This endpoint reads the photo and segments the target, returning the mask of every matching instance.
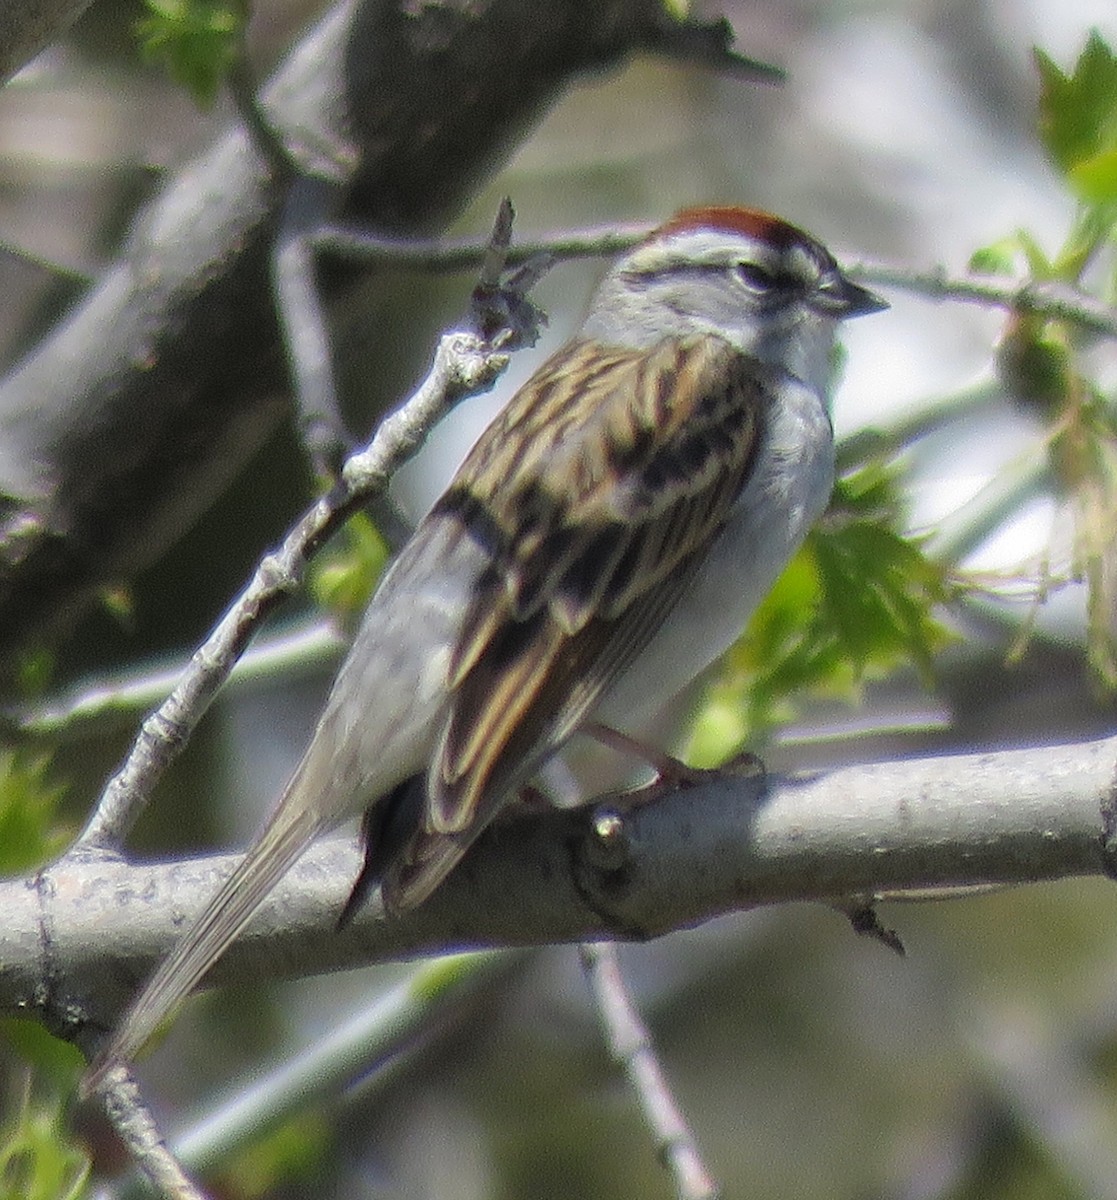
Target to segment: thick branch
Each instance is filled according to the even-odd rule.
[[[0,84],[4,83],[43,49],[67,30],[89,6],[90,0],[0,0]]]
[[[128,578],[157,558],[208,506],[280,421],[287,385],[268,285],[268,254],[287,188],[238,126],[181,171],[142,211],[119,259],[83,302],[0,386],[0,663],[10,663],[28,638],[60,627],[82,610],[100,585]],[[634,49],[663,49],[668,18],[661,0],[553,0],[454,0],[420,7],[400,0],[342,0],[297,48],[263,93],[266,112],[295,155],[347,183],[347,214],[359,222],[400,233],[433,229],[455,211],[574,77],[616,63]],[[331,295],[340,298],[345,281],[334,278]]]
[[[433,898],[407,917],[385,921],[369,906],[343,935],[331,931],[360,863],[355,843],[334,837],[315,846],[279,886],[246,934],[215,967],[211,982],[300,975],[454,949],[655,936],[732,910],[795,900],[811,901],[1114,872],[1111,817],[1117,738],[1083,744],[852,767],[807,780],[725,777],[672,793],[625,816],[622,838],[598,839],[586,812],[552,812],[505,822],[490,830]],[[74,1035],[86,1019],[107,1027],[126,998],[232,868],[232,855],[142,866],[98,856],[65,858],[32,880],[0,884],[0,1012],[39,1013],[54,1027]]]

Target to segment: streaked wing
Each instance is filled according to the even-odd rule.
[[[418,903],[429,893],[503,802],[578,726],[610,683],[632,662],[662,624],[693,571],[724,524],[746,479],[763,432],[765,379],[755,363],[718,338],[662,340],[650,353],[584,343],[565,348],[529,380],[472,450],[434,513],[455,518],[486,546],[493,563],[481,580],[450,665],[451,711],[430,777],[424,827],[387,882],[386,895],[396,908]]]

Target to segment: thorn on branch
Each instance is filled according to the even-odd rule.
[[[851,902],[847,904],[836,904],[836,908],[847,917],[855,933],[876,940],[901,957],[906,957],[906,950],[900,937],[896,931],[883,925],[873,904],[866,902]]]

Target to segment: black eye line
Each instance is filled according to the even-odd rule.
[[[732,264],[732,269],[749,286],[759,292],[767,293],[770,303],[781,303],[797,294],[804,294],[820,283],[822,279],[807,279],[788,269],[771,269],[751,260],[743,259]],[[639,290],[650,285],[653,276],[684,275],[695,272],[704,273],[721,273],[727,268],[725,263],[700,264],[682,262],[651,272],[627,271],[626,278],[630,285]]]
[[[742,260],[736,264],[736,273],[749,286],[758,291],[768,291],[774,299],[785,299],[804,294],[811,288],[813,282],[790,270],[778,268],[774,270],[752,261]]]
[[[736,273],[749,285],[761,289],[781,288],[784,286],[779,275],[771,270],[755,262],[743,260],[735,264]]]

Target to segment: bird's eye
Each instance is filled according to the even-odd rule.
[[[740,278],[751,288],[758,291],[767,291],[778,287],[778,282],[774,274],[769,270],[754,262],[742,261],[737,264],[737,272]]]

